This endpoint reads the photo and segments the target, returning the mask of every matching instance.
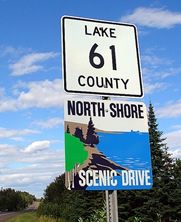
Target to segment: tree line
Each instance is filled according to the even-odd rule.
[[[165,142],[165,138],[162,137],[163,133],[159,131],[156,116],[155,118],[154,108],[150,102],[148,112],[148,116],[149,134],[152,164],[153,186],[150,190],[118,190],[118,206],[119,222],[134,222],[136,221],[141,222],[181,222],[181,159],[173,159]],[[57,177],[46,189],[44,193],[44,197],[38,209],[38,214],[62,219],[62,221],[71,222],[81,221],[82,222],[89,222],[106,221],[105,216],[106,212],[105,205],[105,191],[69,191],[64,187],[65,179],[64,174]]]
[[[30,205],[36,200],[35,196],[30,194],[26,192],[16,191],[13,189],[9,188],[5,189],[1,188],[0,193],[0,211],[17,211],[22,210],[26,208]]]

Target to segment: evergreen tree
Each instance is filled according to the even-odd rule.
[[[91,117],[90,116],[90,120],[88,124],[88,128],[86,137],[86,141],[85,141],[86,143],[91,145],[91,147],[94,147],[94,144],[98,144],[99,142],[99,138],[95,131],[95,128]]]
[[[69,125],[67,125],[67,129],[66,132],[69,133],[70,133]]]
[[[165,145],[163,152],[164,172],[162,178],[162,194],[160,200],[163,204],[162,216],[162,220],[167,221],[171,221],[176,218],[176,213],[178,206],[178,202],[180,207],[181,201],[181,196],[178,197],[179,189],[181,189],[181,186],[179,186],[179,180],[178,182],[176,178],[175,171],[176,164],[175,162],[171,156],[171,153],[168,152],[168,147]],[[177,190],[178,192],[176,193],[175,191]],[[180,193],[181,195],[181,190]]]
[[[36,200],[35,196],[32,195],[26,192],[16,191],[14,189],[8,188],[6,189],[1,189],[0,194],[0,211],[4,211],[6,210],[11,211],[15,211],[24,209],[29,206],[29,205],[33,203],[34,200]]]
[[[166,147],[165,140],[162,136],[163,133],[158,129],[158,125],[157,120],[155,116],[154,109],[150,102],[148,112],[148,123],[150,143],[151,158],[152,164],[153,187],[149,190],[142,191],[142,205],[135,209],[135,213],[141,216],[142,221],[155,221],[159,218],[164,221],[170,221],[168,212],[171,206],[169,204],[169,193],[172,192],[170,188],[171,184],[175,182],[171,179],[173,176],[173,171],[171,170],[173,166],[173,161],[168,154],[168,151]],[[143,218],[146,211],[147,218]]]
[[[174,182],[174,184],[172,184],[172,192],[170,192],[169,200],[170,208],[171,212],[169,212],[170,216],[171,219],[176,221],[176,220],[180,221],[181,221],[181,219],[180,220],[178,219],[181,218],[181,165],[181,160],[177,158],[174,167],[174,174],[172,178],[172,179]]]
[[[55,218],[59,217],[64,219],[69,222],[73,222],[77,221],[81,217],[84,219],[91,217],[95,210],[101,209],[103,207],[105,198],[104,193],[105,192],[99,191],[75,191],[67,190],[64,184],[65,182],[65,175],[63,174],[55,179],[55,181],[50,184],[46,189],[44,195],[44,199],[40,204],[37,211],[38,215],[43,215],[50,216]]]
[[[48,186],[47,187],[44,193],[44,202],[47,203],[51,203],[49,202],[54,203],[61,204],[63,201],[63,193],[68,190],[65,187],[65,175],[63,174],[60,176],[55,178],[55,180]]]
[[[120,191],[118,198],[120,204],[118,208],[122,210],[119,214],[119,221],[135,221],[135,218],[139,219],[139,221],[152,222],[157,221],[168,222],[176,220],[180,222],[181,214],[181,194],[181,187],[179,182],[180,178],[179,167],[175,164],[168,151],[168,148],[165,143],[165,138],[162,138],[162,132],[158,130],[158,126],[153,107],[150,102],[148,113],[148,123],[149,129],[150,145],[152,165],[153,182],[153,186],[150,190],[128,191]]]
[[[156,187],[160,182],[161,177],[163,172],[164,165],[163,158],[163,151],[162,149],[165,145],[166,144],[162,142],[166,139],[161,137],[163,133],[162,132],[158,130],[158,125],[157,120],[155,116],[154,110],[152,105],[150,102],[148,112],[148,120],[149,132],[150,144],[151,156],[152,164],[153,182],[153,186]]]
[[[85,141],[84,138],[82,129],[80,127],[76,127],[75,130],[74,136],[80,139],[81,142],[84,142]]]
[[[67,221],[73,221],[71,222],[77,221],[80,217],[85,220],[86,219],[90,219],[91,215],[93,214],[95,210],[102,210],[100,209],[104,206],[105,196],[103,191],[72,191],[68,194],[69,196],[69,202],[68,204],[71,209],[69,209],[68,215],[64,218],[67,219],[69,220]]]
[[[148,204],[148,210],[151,214],[155,215],[155,219],[156,219],[156,215],[158,215],[162,214],[162,211],[164,207],[162,202],[161,199],[163,195],[163,190],[162,188],[164,184],[163,185],[163,180],[164,170],[165,172],[164,166],[163,147],[165,147],[165,138],[162,138],[162,136],[163,132],[159,131],[158,127],[157,118],[156,120],[154,109],[150,101],[148,112],[148,124],[150,143],[151,159],[152,163],[152,167],[153,185],[152,189],[149,191],[150,195],[148,202],[143,204]]]

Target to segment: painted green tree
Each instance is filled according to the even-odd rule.
[[[74,169],[75,164],[77,164],[82,165],[84,161],[88,158],[88,151],[84,150],[85,146],[84,146],[83,142],[80,141],[80,139],[70,134],[65,132],[65,157],[66,167],[66,171],[72,171],[70,170]]]

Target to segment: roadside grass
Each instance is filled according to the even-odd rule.
[[[40,217],[38,222],[66,222],[66,220],[60,218],[54,219],[55,218],[50,218],[43,216]]]
[[[44,216],[38,217],[36,213],[37,212],[33,212],[29,213],[25,213],[20,215],[18,215],[6,221],[9,222],[65,222],[65,220],[60,218],[58,219],[49,218]]]
[[[37,212],[33,212],[29,213],[24,213],[16,216],[6,221],[9,222],[39,222],[39,218],[36,213]]]

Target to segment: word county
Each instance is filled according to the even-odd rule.
[[[118,90],[120,89],[125,90],[127,90],[129,85],[129,79],[118,78],[116,77],[103,77],[95,75],[90,75],[81,73],[78,77],[77,80],[78,85],[82,88],[86,87],[90,88],[94,87],[98,89],[102,88],[106,88]],[[84,28],[84,33],[85,35],[93,38],[94,40],[94,36],[100,38],[104,37],[105,38],[117,38],[116,33],[116,29],[114,28],[91,26],[85,25]],[[105,55],[100,53],[99,49],[99,45],[95,42],[90,49],[89,54],[89,63],[93,68],[97,70],[101,70],[108,61],[105,61]],[[117,70],[117,60],[119,60],[117,52],[116,53],[117,49],[115,45],[110,45],[108,50],[111,50],[107,52],[110,53],[109,57],[111,60],[112,65],[108,68],[110,68],[109,72],[113,70],[113,76]],[[108,76],[111,74],[110,73],[106,75]]]

